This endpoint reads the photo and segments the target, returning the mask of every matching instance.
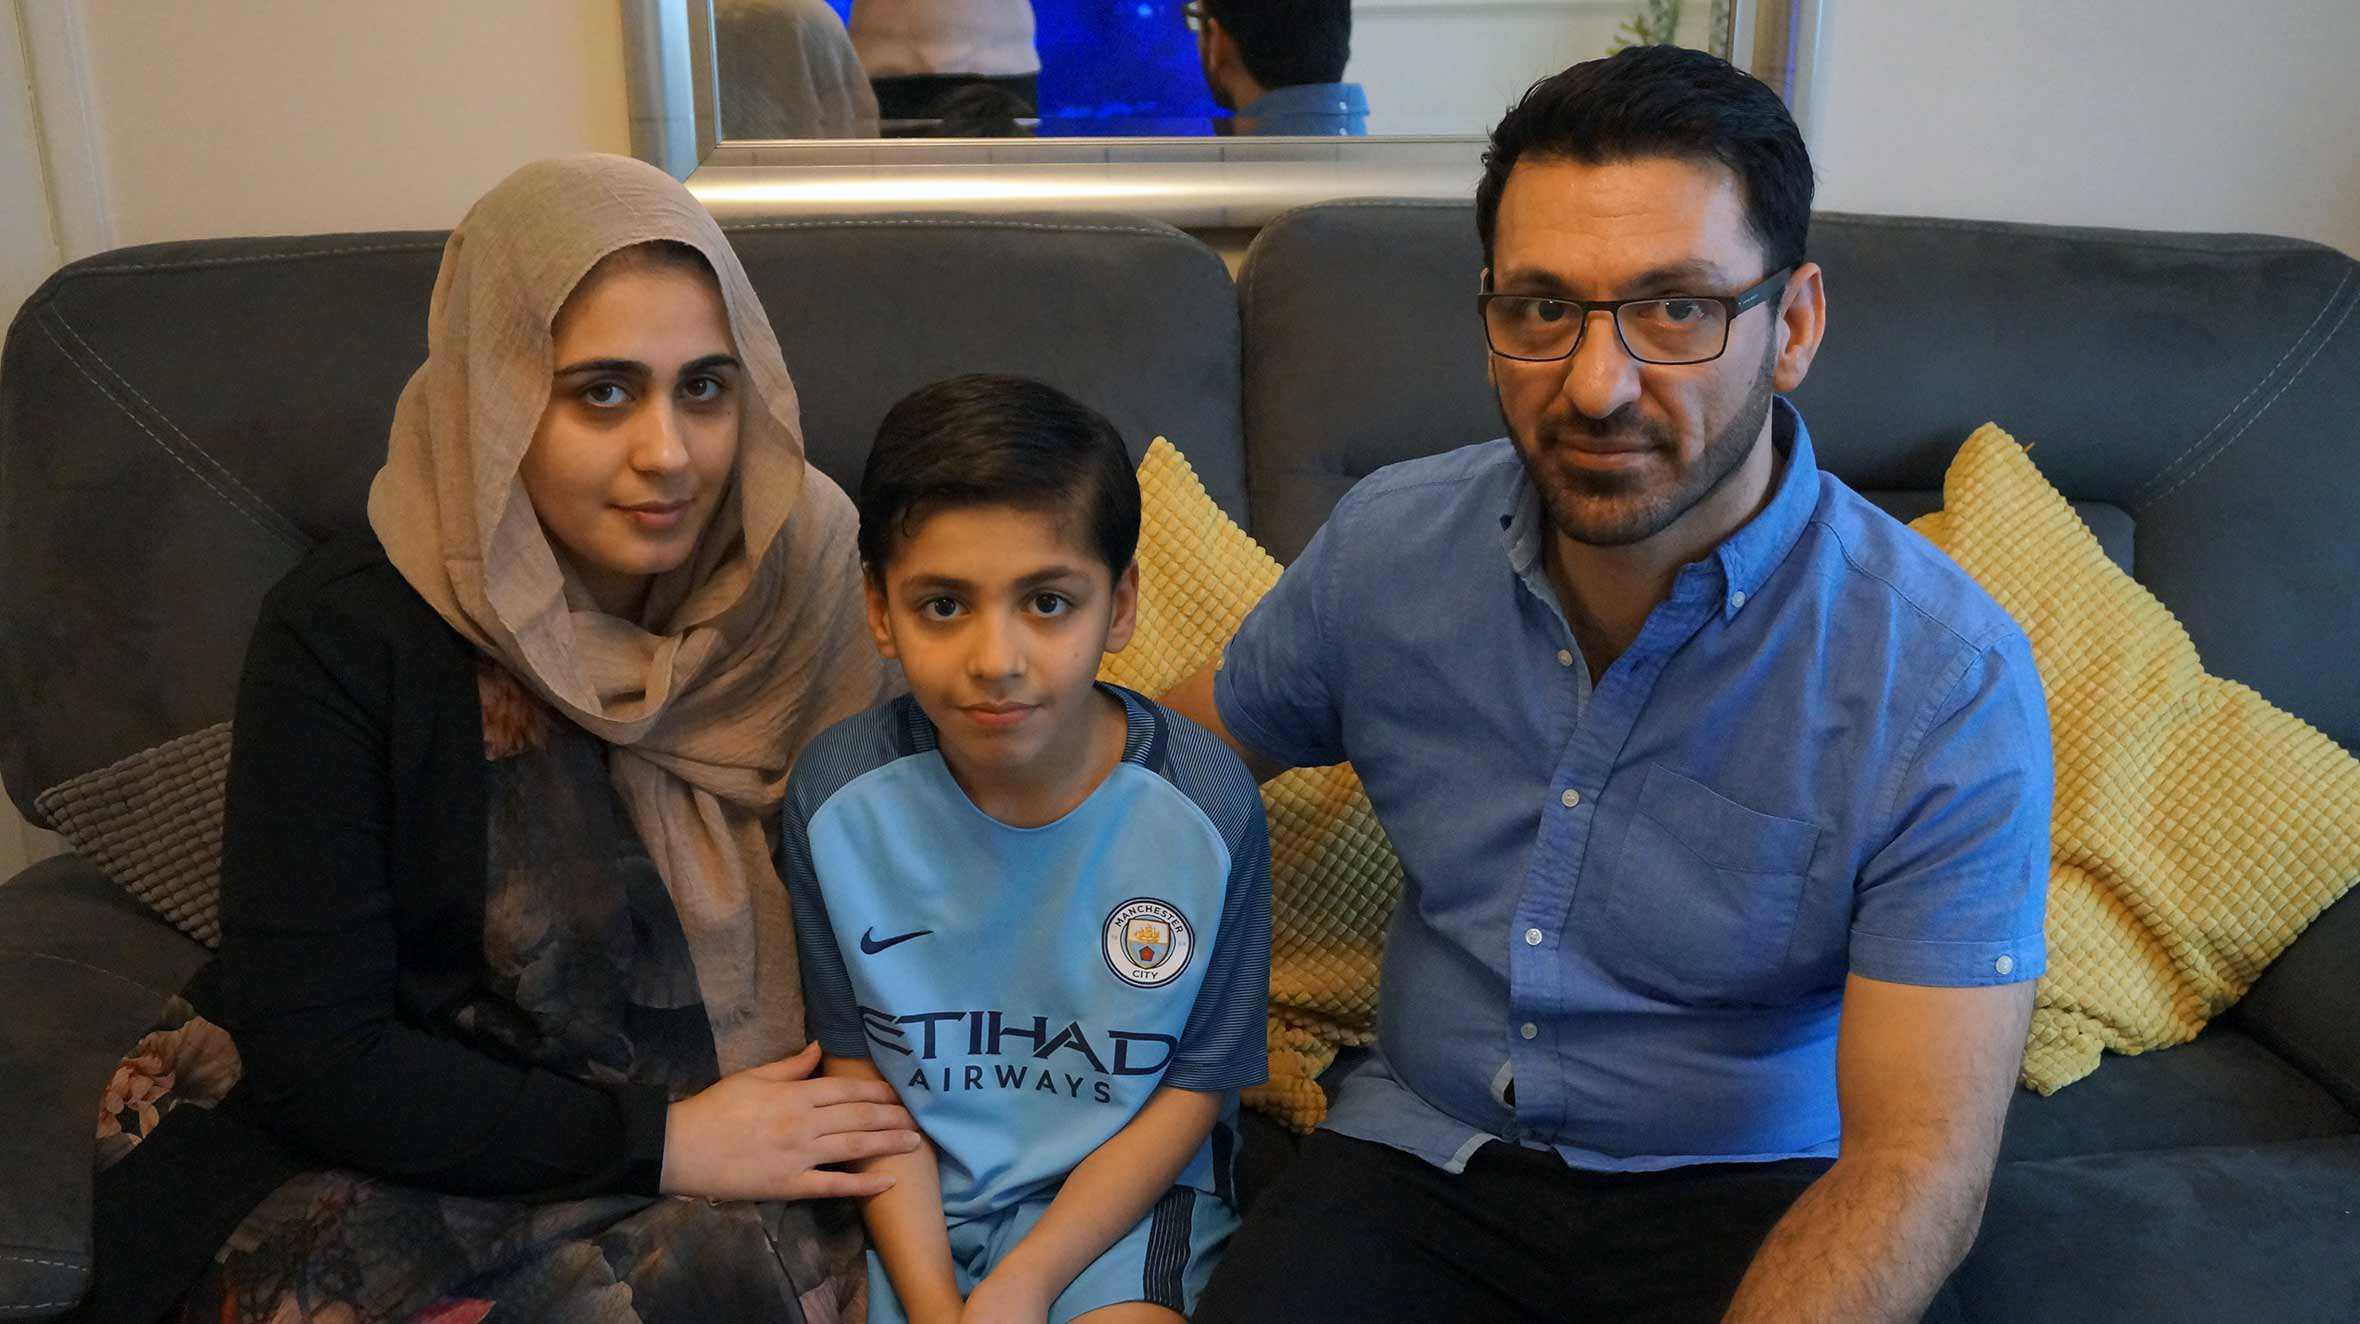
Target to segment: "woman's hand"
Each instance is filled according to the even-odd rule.
[[[792,1057],[733,1073],[697,1094],[669,1105],[661,1178],[662,1193],[722,1200],[761,1200],[875,1196],[893,1186],[892,1176],[827,1170],[827,1166],[913,1151],[921,1143],[913,1120],[886,1083],[812,1076],[821,1058],[816,1041]]]

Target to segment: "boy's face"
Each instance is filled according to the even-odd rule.
[[[898,538],[879,573],[866,577],[869,622],[880,652],[901,662],[914,697],[937,728],[946,756],[962,775],[1013,784],[1050,780],[1087,762],[1095,708],[1094,678],[1105,653],[1123,649],[1134,629],[1137,588],[1136,565],[1116,578],[1096,553],[1078,545],[1057,513],[1000,506],[949,507],[929,515]]]

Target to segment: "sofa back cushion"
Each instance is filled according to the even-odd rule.
[[[1907,519],[1934,507],[1946,465],[1975,427],[1994,419],[2024,441],[2113,555],[2178,616],[2215,673],[2245,682],[2350,748],[2360,747],[2360,695],[2351,660],[2360,634],[2360,551],[2349,513],[2360,506],[2360,267],[2335,249],[2274,237],[2168,234],[1825,214],[1814,219],[1810,254],[1825,267],[1829,331],[1816,364],[1796,396],[1824,465]],[[1360,201],[1317,205],[1279,218],[1258,235],[1239,278],[1245,334],[1245,419],[1255,536],[1283,561],[1293,557],[1351,483],[1382,465],[1501,435],[1473,302],[1481,260],[1470,204]]]
[[[424,356],[425,318],[443,235],[405,233],[191,242],[114,251],[63,268],[21,309],[0,359],[0,639],[0,776],[24,811],[43,788],[228,717],[247,635],[264,591],[318,539],[364,526],[366,487],[381,462],[397,394]],[[797,383],[812,460],[850,490],[882,413],[907,390],[952,372],[1005,371],[1040,376],[1109,414],[1138,454],[1160,433],[1183,445],[1216,499],[1245,519],[1235,295],[1222,261],[1198,242],[1159,222],[1119,219],[944,216],[799,220],[732,227],[731,237],[771,316]]]

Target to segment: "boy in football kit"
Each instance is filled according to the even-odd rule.
[[[902,663],[912,693],[834,726],[803,751],[788,785],[780,868],[792,896],[812,1019],[830,1074],[889,1082],[929,1143],[862,1164],[896,1183],[868,1201],[871,1320],[1121,1324],[1184,1318],[1237,1221],[1230,1187],[1238,1088],[1264,1080],[1269,959],[1269,844],[1256,782],[1218,739],[1140,695],[1094,681],[1103,656],[1130,641],[1138,595],[1139,487],[1118,433],[1104,418],[1048,386],[1021,378],[971,375],[918,390],[887,413],[858,490],[869,616],[879,650]]]

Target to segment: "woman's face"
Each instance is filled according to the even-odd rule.
[[[526,494],[558,553],[605,612],[635,618],[651,576],[677,568],[688,558],[728,486],[737,450],[744,377],[717,282],[704,271],[627,252],[594,269],[568,299],[552,324],[554,375],[550,398],[519,470]]]

